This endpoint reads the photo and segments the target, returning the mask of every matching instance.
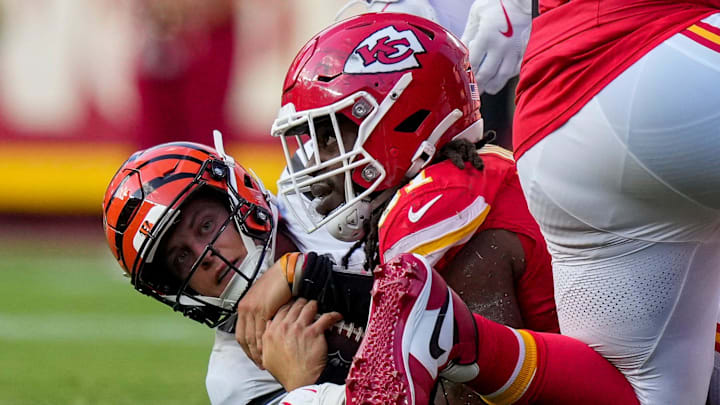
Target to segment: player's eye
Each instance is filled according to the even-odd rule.
[[[189,251],[185,249],[182,249],[176,252],[174,255],[170,257],[169,265],[169,269],[174,275],[182,280],[187,274],[188,270],[191,265],[191,255]]]
[[[331,128],[323,127],[318,129],[317,133],[318,147],[321,149],[327,149],[334,148],[337,143],[337,139],[334,132]]]
[[[207,233],[212,231],[214,227],[214,221],[210,219],[203,221],[200,225],[200,232],[203,233]]]
[[[190,256],[190,253],[186,250],[182,250],[176,255],[175,259],[175,263],[179,266],[182,266],[186,264],[189,260]]]

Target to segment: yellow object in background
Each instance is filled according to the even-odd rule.
[[[0,213],[7,214],[17,213],[28,214],[70,214],[93,215],[100,214],[103,197],[108,184],[119,167],[136,149],[130,144],[110,143],[66,142],[18,142],[0,143]],[[275,192],[277,180],[285,163],[279,143],[231,143],[227,150],[239,163],[255,172],[270,191]]]

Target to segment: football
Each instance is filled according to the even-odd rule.
[[[327,364],[319,382],[330,382],[338,384],[343,384],[348,373],[353,357],[357,351],[364,335],[364,328],[351,322],[340,321],[325,332],[328,348],[328,353]]]

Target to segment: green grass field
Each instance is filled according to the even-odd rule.
[[[153,300],[134,291],[102,242],[85,238],[72,242],[77,235],[68,234],[65,242],[41,241],[33,243],[4,239],[0,241],[0,405],[59,404],[209,404],[204,386],[204,378],[214,333],[210,329],[185,318]]]

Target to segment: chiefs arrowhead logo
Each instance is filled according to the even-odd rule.
[[[345,63],[344,72],[354,74],[366,74],[394,72],[421,67],[415,55],[426,52],[417,37],[412,30],[398,31],[391,25],[375,32],[363,40],[353,51]]]

